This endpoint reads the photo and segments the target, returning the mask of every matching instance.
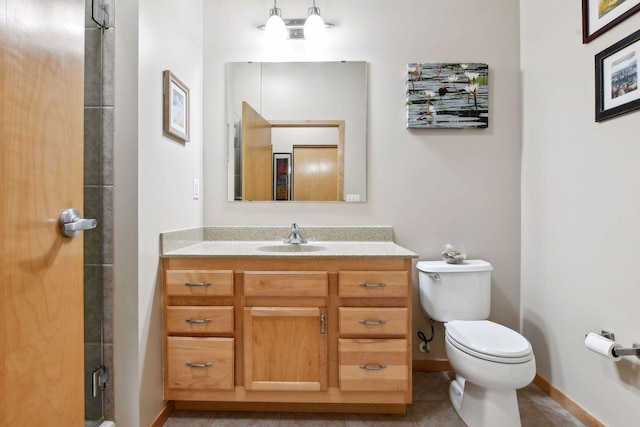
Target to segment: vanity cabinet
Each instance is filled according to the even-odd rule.
[[[175,401],[175,409],[323,411],[404,413],[411,400],[411,258],[327,257],[172,257],[162,258],[163,275],[164,398]]]

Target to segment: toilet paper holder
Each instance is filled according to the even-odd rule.
[[[634,343],[631,348],[617,348],[613,349],[613,356],[635,356],[640,358],[640,343]],[[613,332],[607,331],[602,330],[600,335],[612,341],[615,341],[615,336]]]

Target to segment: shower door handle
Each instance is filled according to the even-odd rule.
[[[64,236],[73,238],[79,235],[80,231],[92,229],[96,228],[97,224],[97,219],[84,219],[78,210],[71,208],[63,211],[60,216],[59,221],[60,230]]]

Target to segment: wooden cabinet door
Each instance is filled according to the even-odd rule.
[[[244,309],[244,366],[245,390],[314,391],[327,390],[327,347],[324,323],[325,314],[323,308],[313,307],[250,307]]]

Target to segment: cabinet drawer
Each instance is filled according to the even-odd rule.
[[[408,391],[409,376],[407,340],[403,339],[376,340],[356,339],[339,339],[338,349],[339,353],[339,388],[343,391]]]
[[[323,272],[306,271],[296,272],[276,271],[272,272],[256,271],[248,271],[244,273],[244,290],[245,296],[260,297],[326,297],[328,294],[328,272]]]
[[[199,390],[208,389],[234,389],[233,375],[234,371],[234,338],[203,338],[167,337],[167,373],[166,384],[167,388]]]
[[[166,325],[168,333],[234,333],[234,310],[233,306],[205,307],[169,306],[166,309]]]
[[[234,292],[233,270],[167,270],[165,278],[166,294],[169,296],[201,296],[205,297],[222,296],[233,296]]]
[[[341,271],[339,274],[339,296],[343,298],[348,297],[382,298],[397,297],[405,297],[409,294],[408,271]]]
[[[367,307],[360,308],[352,307],[339,307],[339,334],[364,335],[403,335],[407,334],[408,322],[408,308],[389,308]]]

